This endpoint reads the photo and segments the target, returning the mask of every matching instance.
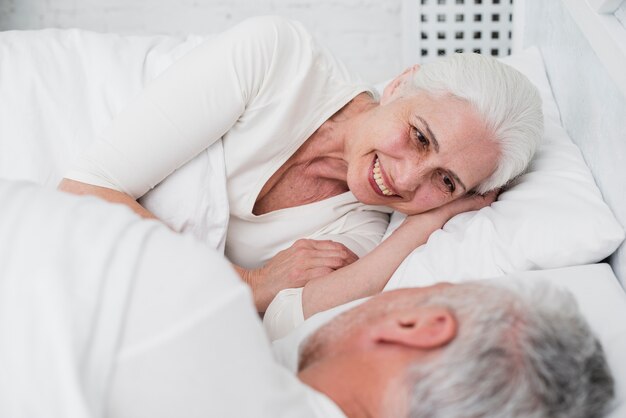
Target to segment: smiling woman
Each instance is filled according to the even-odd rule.
[[[470,191],[486,192],[501,186],[525,168],[533,154],[541,128],[541,112],[538,96],[528,81],[514,70],[486,57],[459,55],[441,62],[408,69],[388,86],[379,102],[376,90],[354,78],[328,51],[317,45],[301,24],[274,17],[251,19],[203,43],[161,75],[113,121],[109,130],[79,159],[60,185],[61,190],[82,194],[92,194],[127,205],[144,217],[155,217],[136,200],[212,144],[222,140],[230,211],[225,254],[252,289],[258,311],[263,312],[280,289],[304,287],[303,308],[306,315],[380,290],[404,257],[456,213],[480,208],[492,202],[495,195],[473,196]],[[371,251],[379,243],[392,209],[414,215],[383,244]]]
[[[347,181],[350,189],[361,202],[368,204],[381,204],[408,214],[417,214],[440,206],[465,194],[476,187],[494,172],[499,154],[499,147],[485,123],[469,102],[450,95],[436,96],[418,90],[409,96],[397,98],[395,94],[386,95],[370,114],[364,112],[360,129],[355,131],[356,150],[347,149],[347,159],[351,158],[352,153],[364,155],[362,163],[355,162],[348,165]],[[358,170],[368,170],[368,184],[359,184],[359,179],[364,177]]]

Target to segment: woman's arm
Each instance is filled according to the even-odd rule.
[[[240,276],[252,289],[256,308],[258,312],[265,312],[269,304],[280,291],[285,289],[302,287],[308,282],[316,278],[325,276],[358,260],[358,256],[343,244],[327,240],[300,239],[290,247],[278,253],[261,268],[248,270],[239,266],[233,265]]]
[[[483,196],[472,196],[459,199],[439,208],[420,214],[411,216],[383,242],[371,252],[357,261],[349,265],[320,278],[309,281],[304,287],[302,298],[304,318],[344,303],[381,292],[391,276],[404,259],[416,248],[426,242],[431,233],[440,228],[451,218],[459,213],[479,209],[492,203],[497,195],[496,191]]]
[[[281,20],[267,18],[251,19],[206,40],[175,62],[155,79],[150,81],[139,95],[133,98],[121,112],[115,116],[110,125],[79,157],[64,177],[70,179],[124,192],[137,200],[168,176],[217,141],[237,123],[246,109],[253,104],[276,60],[277,34],[281,27]]]

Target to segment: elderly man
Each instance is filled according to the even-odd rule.
[[[441,284],[425,288],[403,289],[382,293],[329,322],[306,341],[300,355],[299,376],[302,381],[325,393],[339,405],[347,416],[416,417],[600,417],[613,394],[613,383],[600,345],[581,316],[571,295],[545,285],[503,287],[501,282],[482,281],[455,285]]]
[[[0,181],[0,359],[0,416],[23,417],[343,417],[599,417],[613,392],[613,383],[600,346],[568,295],[545,288],[508,288],[486,282],[393,291],[378,295],[324,325],[303,345],[297,377],[275,362],[257,314],[250,291],[222,257],[190,238],[176,234],[155,221],[141,220],[127,208],[106,203],[95,198],[71,196],[25,184]]]

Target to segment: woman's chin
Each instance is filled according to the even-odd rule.
[[[368,205],[379,205],[383,204],[381,198],[376,195],[373,191],[369,190],[365,190],[364,186],[359,188],[351,188],[350,190],[359,202]]]

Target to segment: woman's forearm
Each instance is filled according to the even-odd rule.
[[[316,313],[344,303],[381,292],[389,279],[405,258],[416,248],[426,242],[430,234],[435,230],[441,227],[443,221],[427,214],[414,216],[410,221],[406,221],[375,249],[357,261],[325,276],[308,282],[304,287],[302,299],[304,317],[307,318]]]
[[[477,195],[469,194],[430,211],[415,215],[408,216],[401,226],[394,231],[390,237],[368,254],[354,263],[333,272],[323,277],[308,282],[304,287],[302,299],[304,317],[307,318],[316,313],[344,303],[381,292],[393,273],[406,257],[416,248],[426,242],[431,233],[440,228],[450,219],[457,214],[474,210],[478,210],[491,204],[496,198],[499,191],[495,190],[484,195]]]
[[[107,188],[92,185],[64,178],[60,183],[58,187],[59,190],[79,195],[93,195],[113,203],[118,203],[126,205],[143,218],[153,219],[157,219],[155,215],[141,205],[132,197],[122,192]]]

